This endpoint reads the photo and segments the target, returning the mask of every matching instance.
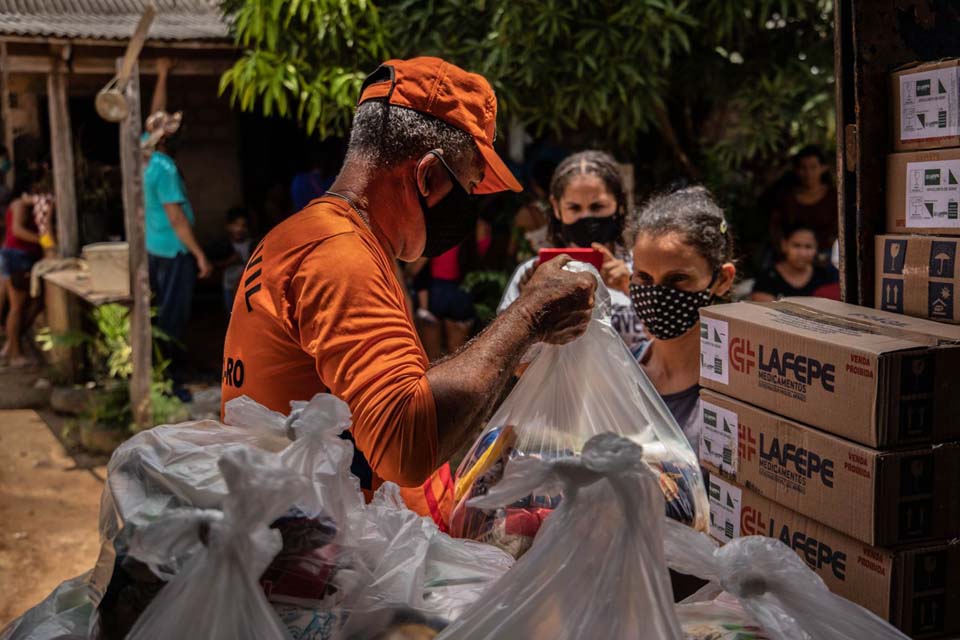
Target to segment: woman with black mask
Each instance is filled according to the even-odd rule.
[[[560,248],[594,248],[604,255],[601,275],[611,295],[613,326],[631,349],[641,346],[645,339],[642,326],[630,302],[629,293],[631,258],[622,238],[628,213],[626,190],[620,169],[613,157],[604,152],[589,150],[570,155],[558,165],[552,176],[549,190],[552,213],[549,224],[549,238],[552,246]],[[501,313],[516,299],[536,268],[538,258],[534,257],[521,264],[513,274],[498,308]]]
[[[708,190],[702,187],[692,187],[653,197],[643,206],[631,224],[630,235],[633,239],[633,274],[629,287],[634,307],[650,339],[633,352],[697,453],[700,439],[698,414],[700,359],[700,308],[722,300],[730,291],[735,275],[733,238],[722,211]]]

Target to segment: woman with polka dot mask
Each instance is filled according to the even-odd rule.
[[[651,198],[636,215],[629,230],[633,241],[633,272],[630,285],[630,296],[637,314],[642,321],[648,340],[633,350],[642,367],[662,397],[696,452],[699,447],[699,424],[697,407],[699,399],[699,309],[723,298],[730,290],[736,274],[733,258],[733,239],[723,213],[708,190],[702,187],[691,187]]]

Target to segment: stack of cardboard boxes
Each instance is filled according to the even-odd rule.
[[[891,74],[891,103],[893,152],[887,158],[886,210],[887,234],[876,236],[876,307],[884,310],[953,323],[960,323],[960,310],[955,299],[960,292],[960,273],[957,268],[957,246],[960,234],[960,82],[960,59],[909,65]]]
[[[712,535],[722,542],[748,534],[776,537],[795,550],[833,591],[869,609],[918,639],[960,634],[960,545],[950,542],[960,535],[960,442],[960,388],[951,382],[960,370],[960,327],[817,298],[794,298],[775,303],[738,303],[704,308],[701,313],[701,463],[708,472]]]

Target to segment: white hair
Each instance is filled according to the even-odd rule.
[[[432,116],[377,100],[365,102],[357,107],[354,117],[346,157],[347,161],[353,160],[374,166],[393,167],[407,160],[421,157],[431,150],[441,149],[450,162],[459,163],[479,152],[471,135]]]

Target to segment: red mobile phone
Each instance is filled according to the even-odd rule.
[[[574,260],[593,265],[599,272],[603,263],[603,255],[600,251],[590,248],[546,248],[540,250],[538,254],[538,266],[543,264],[561,255],[567,255]]]

